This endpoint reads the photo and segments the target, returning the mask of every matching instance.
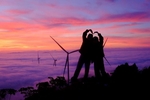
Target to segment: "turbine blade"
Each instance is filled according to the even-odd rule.
[[[53,38],[50,36],[60,47],[60,48],[66,52],[67,53],[68,53],[57,41]]]
[[[108,38],[106,38],[106,40],[103,46],[104,47],[106,43]]]
[[[50,54],[53,59],[54,60],[55,60],[53,56],[51,54],[50,52]]]
[[[104,55],[104,57],[105,59],[110,66],[111,66],[109,62],[108,61]]]
[[[80,49],[69,52],[69,54],[72,53],[79,51],[79,50]]]

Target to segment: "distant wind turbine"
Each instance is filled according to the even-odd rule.
[[[40,62],[39,51],[37,54],[38,65]]]
[[[69,54],[79,51],[80,50],[75,50],[70,52],[66,51],[55,39],[50,36],[60,47],[61,49],[67,53],[66,61],[64,70],[63,75],[64,76],[66,68],[67,66],[68,72],[68,85],[69,83]]]
[[[50,54],[54,61],[53,66],[56,66],[56,63],[57,59],[56,59]]]

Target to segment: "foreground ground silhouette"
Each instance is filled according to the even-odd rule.
[[[144,68],[142,70],[138,70],[138,67],[135,65],[137,64],[129,65],[126,62],[125,64],[119,65],[114,71],[110,76],[108,73],[108,76],[104,78],[104,77],[99,78],[101,79],[97,79],[94,77],[89,77],[87,80],[79,79],[75,82],[68,85],[66,80],[64,77],[58,76],[57,78],[49,77],[48,76],[49,80],[50,81],[46,82],[39,83],[35,86],[37,86],[37,90],[32,87],[20,88],[19,92],[20,92],[25,95],[25,100],[83,100],[87,99],[90,100],[95,100],[100,99],[98,100],[106,99],[104,100],[111,99],[140,99],[145,100],[150,99],[149,95],[150,85],[149,78],[150,80],[150,67]]]

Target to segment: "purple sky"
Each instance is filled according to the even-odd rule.
[[[73,0],[15,0],[1,0],[0,5],[0,43],[1,41],[0,47],[1,51],[6,50],[49,50],[60,49],[54,42],[54,41],[49,38],[50,35],[60,42],[65,48],[70,49],[77,49],[80,47],[81,41],[82,32],[86,29],[93,29],[93,31],[99,31],[105,37],[109,37],[109,42],[107,43],[107,47],[120,47],[118,48],[127,47],[150,47],[150,40],[149,42],[150,34],[150,0]]]

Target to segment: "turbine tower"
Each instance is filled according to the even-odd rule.
[[[65,66],[64,70],[63,75],[64,76],[66,68],[67,66],[68,72],[68,85],[69,83],[69,54],[79,51],[79,50],[80,49],[69,52],[64,49],[54,38],[50,36],[59,46],[63,51],[67,53],[66,62],[65,61]]]

